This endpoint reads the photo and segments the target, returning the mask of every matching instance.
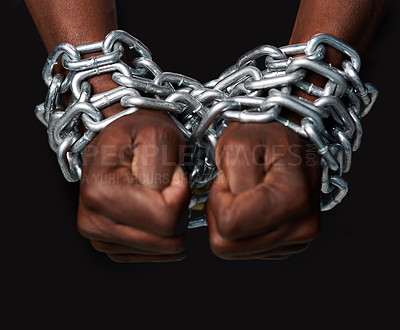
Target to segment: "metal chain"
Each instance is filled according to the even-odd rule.
[[[151,52],[138,40],[123,30],[116,30],[109,33],[104,40],[79,46],[63,43],[57,46],[49,55],[42,71],[43,79],[48,88],[45,101],[34,108],[36,116],[47,128],[50,147],[56,152],[59,165],[66,180],[73,182],[81,179],[82,151],[99,131],[118,118],[144,108],[168,112],[182,132],[187,143],[194,148],[183,165],[193,192],[188,211],[207,200],[209,184],[214,180],[218,171],[214,157],[216,142],[230,121],[261,123],[276,121],[290,128],[313,143],[321,156],[322,179],[321,192],[321,211],[329,210],[342,201],[348,190],[348,186],[342,175],[350,170],[352,153],[359,148],[362,135],[361,118],[369,112],[379,93],[372,84],[364,84],[358,75],[361,65],[360,57],[354,49],[334,36],[322,33],[313,36],[307,43],[278,47],[262,45],[244,54],[217,78],[203,84],[193,78],[177,73],[163,72],[152,59]],[[88,78],[112,71],[112,78],[120,87],[98,94],[92,94]],[[324,61],[325,45],[331,46],[343,53],[349,59],[343,61],[339,69]],[[102,117],[101,110],[118,101],[125,109],[121,112],[106,119]],[[308,71],[312,71],[326,78],[327,82],[323,88],[304,80]],[[138,55],[129,67],[122,59],[125,45],[134,50]],[[284,117],[281,112],[282,107],[302,116],[301,124],[297,124]],[[189,229],[207,224],[205,217],[196,218],[189,213]],[[293,86],[315,97],[314,103],[292,94]],[[61,60],[63,67],[69,71],[66,76],[55,74],[53,68]],[[72,98],[68,105],[63,106],[63,94],[72,92]],[[101,55],[83,59],[82,55],[101,51]],[[81,133],[80,124],[86,128],[85,133]]]

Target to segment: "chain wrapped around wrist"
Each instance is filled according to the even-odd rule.
[[[67,181],[73,182],[81,179],[82,151],[99,131],[118,118],[141,109],[149,109],[167,112],[182,132],[188,145],[192,146],[192,152],[182,165],[186,173],[193,192],[189,210],[207,200],[209,184],[215,179],[218,171],[214,157],[215,148],[219,137],[231,121],[261,123],[275,121],[285,125],[313,143],[321,157],[322,180],[321,191],[321,211],[329,210],[342,201],[348,190],[348,186],[342,175],[350,170],[352,155],[360,146],[362,134],[361,118],[369,112],[379,93],[372,84],[362,82],[358,74],[361,64],[359,55],[353,48],[332,35],[321,33],[315,35],[306,43],[276,47],[269,45],[262,45],[242,55],[238,60],[215,79],[205,83],[179,73],[163,72],[153,60],[151,53],[145,45],[125,31],[117,30],[111,32],[101,41],[76,46],[66,43],[58,44],[49,55],[42,71],[42,78],[49,89],[44,102],[36,106],[35,115],[47,128],[49,145],[56,154],[62,172]],[[88,79],[106,73],[112,73],[112,79],[119,87],[97,94],[92,94]],[[346,58],[338,69],[324,61],[326,44],[345,54]],[[124,110],[104,120],[101,110],[117,102],[121,104]],[[309,71],[324,77],[327,81],[324,87],[316,86],[304,79]],[[125,45],[134,50],[137,56],[130,65],[122,61]],[[207,225],[206,218],[189,217],[189,228]],[[282,107],[301,117],[299,124],[283,116]],[[60,59],[68,75],[54,74],[54,68]],[[313,97],[313,102],[293,94],[294,88],[299,89]],[[66,92],[73,94],[68,104],[64,104]],[[101,54],[85,58],[81,55],[92,53]],[[85,133],[80,129],[82,124],[85,128]]]

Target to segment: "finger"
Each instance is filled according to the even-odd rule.
[[[169,236],[174,234],[180,216],[185,207],[188,205],[190,188],[181,168],[176,167],[169,186],[160,193],[159,191],[137,183],[129,169],[125,167],[119,167],[113,173],[115,179],[113,184],[104,184],[100,181],[94,180],[89,184],[81,186],[81,203],[95,212],[115,221],[115,222],[153,233],[159,236]]]
[[[263,181],[252,188],[235,194],[230,190],[229,177],[227,178],[224,171],[218,175],[226,178],[215,180],[211,188],[207,205],[209,211],[214,215],[220,233],[227,238],[240,238],[257,235],[270,231],[276,227],[294,219],[300,219],[319,207],[319,202],[318,197],[312,195],[320,189],[309,186],[308,178],[304,174],[299,167],[289,165],[286,161],[277,160],[271,167],[268,172]]]
[[[167,237],[163,237],[129,226],[119,224],[103,215],[94,212],[81,207],[79,207],[77,226],[81,235],[92,241],[96,241],[95,247],[105,252],[133,252],[143,254],[177,254],[184,251],[184,235],[178,235]]]
[[[181,253],[182,254],[164,255],[152,255],[130,254],[107,254],[110,259],[117,262],[124,263],[129,263],[152,262],[174,262],[183,260],[185,258],[185,254]]]
[[[214,253],[222,258],[246,259],[257,258],[263,258],[271,255],[275,255],[281,252],[284,254],[293,253],[297,250],[303,248],[315,238],[319,231],[319,218],[312,216],[293,223],[288,222],[269,231],[263,234],[239,239],[229,239],[220,234],[215,217],[213,216],[212,212],[207,212],[207,218],[208,222],[210,247]]]
[[[169,185],[161,191],[162,198],[163,196],[164,201],[169,208],[174,206],[181,210],[187,208],[190,198],[190,186],[187,178],[181,166],[177,166],[175,169]]]
[[[264,254],[266,250],[276,247],[278,243],[282,240],[285,234],[282,230],[275,229],[261,235],[243,237],[239,239],[234,239],[228,238],[222,234],[220,232],[217,221],[213,213],[207,209],[207,216],[209,240],[210,247],[214,254],[224,259],[235,258],[242,255],[244,258],[251,255],[260,254]]]
[[[271,260],[278,260],[285,259],[294,254],[303,252],[309,248],[310,243],[297,243],[291,244],[285,246],[281,246],[264,252],[260,252],[247,254],[241,253],[234,253],[228,255],[230,256],[225,256],[225,259],[246,260],[258,259]]]
[[[170,254],[164,253],[160,254],[155,252],[148,251],[137,248],[133,248],[128,246],[108,242],[91,240],[91,244],[97,251],[105,253],[109,256],[112,260],[120,262],[149,262],[176,261],[181,260],[185,257],[185,253],[181,252],[176,254]]]
[[[288,256],[270,256],[262,258],[259,259],[261,259],[271,261],[277,261],[284,260],[290,257],[290,255],[286,255]]]
[[[108,254],[131,254],[154,255],[161,255],[160,251],[152,251],[135,247],[120,244],[97,240],[90,240],[92,246],[95,250]]]
[[[261,257],[263,259],[285,259],[294,254],[297,254],[305,251],[310,247],[311,243],[312,242],[308,242],[306,243],[299,243],[291,244],[284,246],[283,246],[270,250]]]

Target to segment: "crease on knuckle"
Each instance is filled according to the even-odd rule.
[[[185,248],[184,250],[183,238],[179,237],[175,237],[172,239],[163,239],[160,247],[164,254],[178,254],[184,252]]]
[[[160,212],[160,208],[155,208],[151,209],[152,214],[151,218],[153,219],[153,232],[157,235],[164,237],[170,237],[175,234],[178,218],[175,213],[170,210],[171,209],[167,209],[163,212]]]
[[[217,145],[215,155],[216,164],[219,165],[232,166],[249,165],[252,159],[249,153],[254,149],[254,143],[245,137],[231,136],[225,139]]]
[[[144,141],[146,141],[146,144],[151,144],[159,146],[167,142],[174,144],[178,144],[182,142],[180,136],[177,131],[174,127],[167,123],[156,123],[147,125],[140,130],[137,136]]]
[[[89,182],[91,183],[81,184],[80,189],[80,202],[84,204],[88,209],[95,210],[99,210],[100,206],[104,204],[107,199],[106,188],[100,184],[96,178],[95,178]]]
[[[308,243],[310,242],[319,234],[321,226],[320,219],[315,217],[311,217],[302,222],[289,238],[290,241],[299,244],[304,243]]]
[[[105,227],[104,223],[94,214],[90,212],[79,212],[77,220],[77,230],[82,236],[91,240],[103,240],[106,236],[108,231]]]
[[[91,239],[90,242],[93,248],[98,251],[101,252],[105,253],[109,253],[110,251],[109,245],[107,243],[97,240],[95,240]],[[113,253],[115,253],[114,250]]]
[[[223,238],[228,239],[236,239],[243,235],[243,231],[244,231],[242,218],[240,212],[234,207],[230,207],[229,209],[221,210],[216,218],[216,224],[219,233]]]
[[[231,249],[224,238],[218,235],[212,234],[214,235],[210,235],[209,241],[211,252],[212,250],[213,254],[217,256],[222,259],[232,259],[232,253]]]

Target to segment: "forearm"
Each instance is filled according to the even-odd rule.
[[[73,1],[57,0],[24,0],[29,10],[48,53],[52,51],[55,46],[61,43],[69,43],[75,46],[96,41],[102,40],[109,32],[118,28],[116,8],[114,0],[77,0]],[[117,85],[111,78],[111,74],[105,74],[93,77],[89,80],[92,86],[92,93],[99,93],[116,87]],[[101,111],[103,116],[107,117],[122,110],[122,107],[118,103]],[[55,71],[66,75],[68,72],[59,65],[55,67]],[[98,54],[86,54],[82,57],[89,57]]]
[[[68,42],[75,46],[81,44],[100,40],[104,38],[108,32],[117,28],[117,20],[115,4],[114,0],[77,0],[73,1],[57,0],[24,0],[27,6],[48,52],[49,52],[58,44],[62,42]]]
[[[384,12],[387,0],[301,0],[297,16],[290,40],[291,44],[307,42],[312,36],[318,33],[328,33],[337,37],[352,46],[363,56],[378,26]],[[331,61],[333,65],[339,65],[342,59],[339,53],[327,46],[327,60]]]
[[[359,54],[362,59],[377,29],[386,8],[386,0],[301,0],[289,44],[305,43],[314,35],[320,33],[328,33],[340,39],[353,47]],[[324,57],[324,61],[340,68],[341,64],[345,56],[342,52],[333,48],[326,44],[326,53]],[[317,86],[323,87],[327,81],[326,78],[313,72],[309,72],[307,76],[307,80]],[[294,93],[299,96],[313,101],[315,97],[299,89],[295,89]],[[295,116],[296,121],[300,119]]]

